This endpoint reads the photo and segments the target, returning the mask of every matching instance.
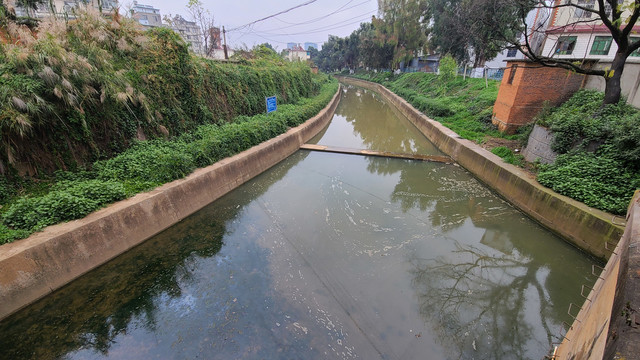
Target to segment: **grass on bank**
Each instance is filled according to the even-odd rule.
[[[236,117],[232,123],[202,125],[192,132],[184,134],[172,140],[155,140],[138,142],[114,158],[95,162],[90,171],[68,172],[58,172],[53,180],[45,185],[41,184],[37,191],[28,195],[12,197],[9,189],[0,182],[0,193],[4,192],[11,199],[2,209],[0,228],[0,244],[22,238],[49,225],[80,218],[108,204],[186,176],[196,168],[208,166],[221,159],[242,151],[285,132],[289,128],[300,124],[317,113],[326,106],[337,90],[337,80],[326,80],[317,96],[310,98],[302,98],[294,104],[281,105],[275,113]]]

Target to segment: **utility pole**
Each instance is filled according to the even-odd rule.
[[[228,60],[227,44],[226,41],[226,31],[224,25],[223,28],[223,35],[224,43],[223,47],[224,51],[225,60]]]

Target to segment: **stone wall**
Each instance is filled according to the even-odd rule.
[[[554,137],[552,132],[548,129],[536,124],[533,129],[528,139],[527,145],[522,154],[527,162],[535,162],[539,160],[541,163],[548,164],[553,163],[558,155],[550,148]]]

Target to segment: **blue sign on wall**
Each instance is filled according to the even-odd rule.
[[[271,96],[273,97],[267,97],[266,99],[266,103],[267,113],[273,112],[277,110],[277,105],[276,96]]]

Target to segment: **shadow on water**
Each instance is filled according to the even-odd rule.
[[[217,256],[213,261],[219,263],[223,247],[223,238],[231,232],[228,228],[247,204],[265,192],[294,166],[308,155],[301,152],[273,171],[260,175],[261,181],[245,191],[251,194],[230,199],[224,197],[188,218],[48,296],[0,322],[0,359],[55,359],[79,351],[87,351],[91,354],[107,356],[119,336],[140,328],[148,332],[156,331],[159,320],[158,309],[162,307],[174,307],[177,312],[189,310],[193,296],[188,293],[192,287],[200,285],[204,262]],[[252,256],[253,275],[259,274],[256,279],[243,278],[246,283],[250,283],[254,292],[263,292],[268,299],[269,270],[264,255]],[[267,250],[248,243],[243,252],[263,253]],[[217,282],[221,289],[207,289],[214,294],[217,290],[229,291],[225,279]],[[213,300],[218,311],[228,306],[218,300]],[[228,311],[221,314],[227,323],[234,322]],[[128,357],[136,358],[135,353],[128,353]],[[224,334],[220,337],[231,337]]]

